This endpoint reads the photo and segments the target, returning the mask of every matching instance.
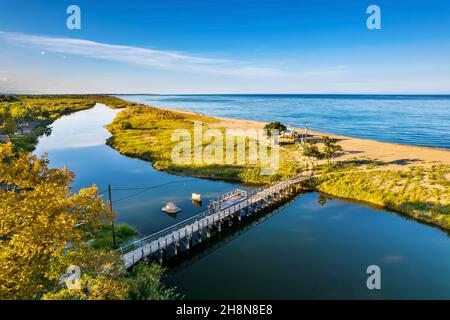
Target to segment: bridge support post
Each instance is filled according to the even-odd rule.
[[[200,229],[197,231],[197,242],[200,243],[202,242],[202,233]]]
[[[159,249],[159,262],[161,266],[163,263],[164,258],[165,254],[165,253],[164,249]]]
[[[221,233],[221,227],[222,221],[220,220],[219,219],[217,227],[219,233],[220,231]]]
[[[206,235],[207,239],[209,239],[211,235],[210,228],[208,227],[206,227]]]
[[[177,255],[178,251],[178,247],[179,245],[178,240],[176,240],[173,245],[174,253],[175,257]]]
[[[191,240],[192,242],[191,238],[192,239],[191,237],[187,237],[186,240],[186,244],[185,246],[186,250],[189,250],[191,246]]]

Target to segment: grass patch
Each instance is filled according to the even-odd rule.
[[[245,162],[239,163],[236,158],[230,165],[225,156],[225,128],[220,127],[219,119],[196,114],[164,110],[143,105],[135,105],[118,114],[114,121],[107,128],[114,135],[108,140],[108,144],[123,154],[151,161],[156,169],[170,172],[174,174],[194,176],[203,178],[218,179],[241,182],[251,184],[260,184],[269,183],[281,178],[295,175],[299,171],[293,155],[298,153],[293,145],[280,146],[280,167],[276,174],[262,175],[261,170],[265,167],[259,160],[255,163],[250,163],[249,137],[242,140],[236,139],[234,143],[235,151],[242,147],[246,153]],[[223,134],[223,158],[220,164],[209,164],[208,159],[204,158],[202,162],[197,164],[190,163],[186,164],[174,163],[171,159],[171,154],[178,141],[172,141],[172,133],[178,129],[185,129],[193,135],[195,121],[202,121],[203,132],[213,126]],[[209,141],[203,141],[203,150],[213,143]],[[191,141],[191,156],[195,157],[193,141]],[[269,152],[273,151],[269,147]]]
[[[429,167],[412,167],[405,171],[382,170],[349,172],[341,171],[326,173],[317,178],[307,181],[305,185],[327,194],[339,197],[367,202],[381,206],[407,215],[422,221],[439,226],[447,230],[450,230],[450,182],[444,176],[450,172],[450,166],[440,165]]]
[[[105,225],[99,233],[95,235],[94,241],[92,242],[91,246],[96,249],[114,249],[112,237],[112,229],[111,225]],[[126,224],[115,224],[115,229],[116,243],[118,246],[134,238],[138,235],[138,231],[130,225]]]

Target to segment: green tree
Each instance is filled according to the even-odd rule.
[[[272,131],[274,130],[278,130],[278,133],[284,133],[287,129],[287,127],[281,123],[277,121],[278,122],[272,122],[265,125],[264,128],[265,131],[267,136],[270,137],[272,136]]]
[[[121,129],[125,130],[129,129],[132,129],[133,127],[130,121],[126,120],[124,120],[119,123],[120,130]]]
[[[11,116],[8,116],[5,120],[3,126],[3,132],[10,138],[12,137],[17,130],[17,126],[15,121],[14,120]]]
[[[330,165],[335,155],[338,151],[342,151],[344,149],[339,145],[337,143],[337,139],[333,138],[331,138],[328,136],[323,136],[322,139],[324,147],[323,150],[323,154],[327,161]]]
[[[306,140],[303,147],[302,152],[302,156],[306,157],[312,165],[314,167],[315,164],[317,164],[317,161],[323,158],[324,154],[320,151],[316,140]]]
[[[0,102],[13,102],[18,101],[18,100],[17,96],[11,95],[0,95]]]
[[[22,134],[24,133],[24,129],[27,123],[34,120],[36,116],[34,111],[33,106],[30,106],[23,102],[22,102],[18,104],[18,105],[15,109],[15,111],[14,118],[18,127]]]

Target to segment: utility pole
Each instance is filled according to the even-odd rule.
[[[113,217],[111,224],[112,228],[112,233],[113,243],[114,249],[116,246],[115,228],[114,226],[114,219]],[[109,183],[108,185],[109,203],[110,211],[113,212],[112,203],[111,187]]]

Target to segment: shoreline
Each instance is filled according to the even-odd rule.
[[[384,160],[388,162],[406,160],[402,155],[415,154],[414,165],[420,165],[417,160],[422,161],[422,165],[442,164],[446,165],[450,165],[450,149],[427,146],[422,146],[392,142],[387,142],[342,135],[318,130],[308,130],[309,133],[315,136],[321,136],[325,135],[338,139],[338,143],[344,148],[344,155],[340,155],[336,160],[347,160],[352,157],[347,156],[352,152],[356,153],[353,154],[368,157],[377,157],[378,160]],[[221,126],[228,126],[234,129],[249,129],[249,126],[254,129],[262,129],[267,122],[246,119],[219,117],[209,115],[193,111],[161,107],[159,106],[150,106],[158,109],[185,114],[190,114],[218,119]],[[411,166],[414,163],[410,163],[396,165],[393,162],[389,168],[394,168],[398,169]],[[304,129],[293,126],[290,127],[302,132]],[[355,152],[363,151],[361,154]],[[376,151],[373,149],[379,149]]]
[[[424,146],[417,146],[357,138],[309,129],[308,134],[318,137],[325,135],[336,138],[344,150],[335,156],[334,166],[328,166],[321,160],[316,170],[321,175],[304,184],[304,188],[342,199],[373,205],[407,216],[424,223],[436,226],[446,231],[450,230],[450,150]],[[219,180],[252,186],[263,185],[298,174],[302,168],[303,158],[295,145],[280,145],[280,167],[277,173],[271,176],[262,176],[255,166],[248,163],[241,165],[208,165],[204,163],[197,165],[178,165],[171,162],[170,155],[173,145],[170,138],[173,130],[180,128],[192,129],[193,121],[202,121],[206,128],[213,128],[221,130],[232,129],[262,129],[267,122],[230,118],[214,117],[191,111],[157,107],[127,101],[109,96],[80,96],[77,100],[90,105],[83,108],[76,108],[76,101],[69,96],[61,96],[71,102],[59,111],[59,118],[65,115],[67,110],[74,111],[92,108],[98,102],[112,109],[121,109],[107,129],[113,134],[105,143],[123,155],[150,162],[153,168],[173,175],[194,177],[200,179]],[[124,127],[120,126],[124,120],[129,123]],[[41,98],[37,96],[32,99]]]
[[[321,177],[313,179],[303,186],[307,189],[314,190],[333,197],[373,205],[439,228],[448,232],[450,228],[450,193],[448,192],[450,184],[450,150],[356,138],[313,130],[308,130],[309,135],[318,136],[327,135],[338,140],[338,144],[343,147],[343,151],[335,157],[334,163],[338,164],[338,168],[327,169],[323,162],[318,164]],[[224,129],[262,129],[266,123],[254,120],[214,117],[185,110],[177,110],[139,104],[144,109],[128,111],[137,105],[130,103],[130,107],[118,114],[113,122],[107,127],[112,135],[107,144],[122,154],[151,162],[153,169],[176,175],[205,179],[219,180],[251,185],[265,185],[267,181],[246,181],[235,171],[230,174],[230,168],[225,165],[218,165],[212,168],[204,164],[196,166],[182,166],[171,163],[169,158],[163,156],[170,148],[170,129],[192,125],[193,121],[204,121],[208,128]],[[296,148],[282,145],[286,153],[280,154],[281,162],[288,160],[299,170],[302,162],[300,153]],[[119,123],[125,120],[132,123],[131,128],[120,128]],[[280,171],[279,179],[286,175]]]
[[[367,157],[375,157],[379,160],[383,160],[392,162],[395,161],[406,160],[403,155],[407,156],[413,153],[415,158],[413,162],[403,163],[393,163],[389,166],[384,168],[400,168],[408,167],[412,165],[428,165],[437,164],[450,165],[450,149],[446,149],[426,146],[420,146],[391,142],[385,142],[374,140],[353,137],[315,130],[308,130],[308,133],[314,136],[327,136],[338,139],[338,144],[344,148],[343,154],[339,155],[335,160],[347,160],[353,157],[352,154]],[[213,117],[226,123],[238,123],[240,128],[245,129],[249,124],[253,124],[257,129],[262,128],[267,123],[252,120],[229,118]],[[299,131],[304,131],[297,127],[292,127]],[[422,161],[422,163],[417,162]]]

